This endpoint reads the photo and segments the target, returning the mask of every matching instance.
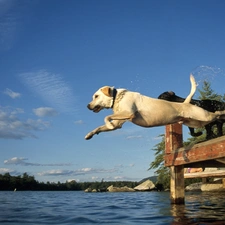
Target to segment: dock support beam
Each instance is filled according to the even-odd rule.
[[[183,164],[178,166],[170,166],[170,194],[171,204],[183,204],[185,203],[184,182],[184,168]],[[174,124],[170,125],[167,125],[166,128],[165,149],[165,154],[170,154],[175,150],[183,146],[182,125],[178,124]]]

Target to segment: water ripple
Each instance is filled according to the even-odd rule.
[[[225,200],[221,199],[221,194],[193,193],[186,194],[185,205],[170,205],[169,193],[165,192],[149,192],[115,193],[95,193],[73,192],[0,192],[0,224],[3,225],[13,224],[11,225],[24,224],[34,225],[43,224],[65,225],[78,224],[138,224],[154,224],[158,225],[162,224],[173,224],[177,225],[182,224],[225,224]]]

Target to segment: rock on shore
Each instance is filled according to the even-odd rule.
[[[200,183],[194,183],[190,185],[186,186],[185,191],[225,191],[224,185],[223,184],[222,179],[217,179],[213,182],[207,183],[198,182]]]
[[[134,188],[134,190],[139,191],[150,191],[154,189],[155,189],[155,187],[154,183],[150,180],[149,179],[147,180]]]
[[[112,192],[133,192],[136,191],[132,188],[126,187],[128,186],[120,187],[115,187],[112,185],[108,187],[107,190],[107,191]]]

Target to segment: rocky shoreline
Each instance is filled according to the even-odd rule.
[[[128,186],[120,187],[115,187],[112,185],[105,189],[96,189],[98,190],[94,189],[88,188],[84,191],[87,192],[127,192],[144,191],[149,191],[156,190],[156,188],[154,184],[151,180],[150,181],[149,179],[145,181],[139,185],[133,188],[127,187]]]
[[[141,191],[139,192],[150,191],[160,191],[162,190],[158,190],[155,185],[150,179],[147,180],[137,186],[133,188],[127,187],[128,186],[119,187],[115,187],[112,185],[111,184],[108,188],[100,189],[94,189],[88,188],[84,191],[87,192],[130,192],[134,192]],[[223,181],[222,177],[221,179],[216,179],[215,181],[208,183],[201,182],[195,183],[192,184],[185,187],[185,191],[205,191],[203,192],[210,191],[225,191],[225,186],[223,182]],[[163,190],[166,191],[170,191],[168,190]]]
[[[190,185],[188,185],[185,189],[185,191],[205,191],[203,192],[210,191],[225,191],[225,184],[223,184],[223,179],[221,178],[217,179],[216,178],[213,182],[205,183],[204,182],[194,183]]]

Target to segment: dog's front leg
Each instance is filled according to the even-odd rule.
[[[115,120],[111,122],[112,126],[111,128],[106,125],[101,125],[103,126],[98,127],[92,131],[88,133],[85,137],[86,140],[88,140],[92,138],[95,134],[100,134],[98,133],[105,132],[115,130],[121,128],[123,124],[126,121],[117,120]]]
[[[109,130],[106,126],[107,125],[103,125],[99,127],[98,127],[92,131],[88,133],[85,137],[86,140],[88,140],[92,138],[95,134],[99,134],[100,132],[104,132],[105,130],[105,132]]]
[[[132,121],[133,117],[134,119],[134,115],[133,113],[129,114],[127,114],[122,112],[120,113],[119,113],[107,116],[104,120],[106,125],[109,129],[114,129],[116,127],[121,123],[123,124],[126,120]]]

